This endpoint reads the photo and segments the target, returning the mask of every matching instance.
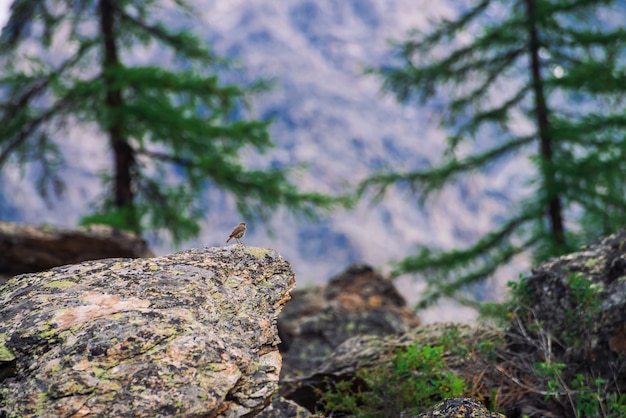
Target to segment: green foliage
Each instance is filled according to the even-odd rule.
[[[530,158],[535,171],[529,174],[530,196],[513,204],[501,225],[466,248],[441,251],[426,247],[395,264],[394,275],[418,273],[427,281],[427,289],[419,305],[421,309],[444,297],[458,296],[459,292],[493,275],[499,267],[508,263],[517,255],[526,252],[539,261],[571,251],[582,243],[623,226],[626,222],[626,179],[622,174],[626,169],[625,103],[622,98],[626,90],[626,30],[610,22],[609,16],[624,13],[618,0],[515,0],[511,2],[482,0],[463,10],[456,19],[442,20],[424,31],[412,31],[405,41],[394,44],[395,62],[368,71],[382,79],[384,89],[395,94],[398,100],[409,103],[435,101],[442,125],[448,132],[447,146],[441,161],[430,168],[404,171],[384,171],[364,180],[358,190],[360,197],[369,194],[380,200],[389,188],[397,184],[408,185],[423,205],[444,186],[465,180],[478,171],[496,175],[496,168],[518,163],[520,156]]]
[[[523,341],[532,344],[537,359],[534,363],[531,371],[538,380],[535,384],[547,404],[558,405],[562,408],[564,416],[580,418],[587,417],[621,417],[626,415],[626,396],[616,389],[622,368],[616,361],[607,359],[592,359],[594,349],[593,344],[598,332],[597,324],[601,319],[602,310],[600,293],[601,289],[583,274],[576,272],[565,277],[565,286],[559,305],[563,310],[563,319],[552,318],[550,327],[535,319],[534,323],[527,323],[536,317],[531,292],[528,286],[529,278],[509,283],[513,297],[508,305],[512,318],[526,318],[521,321],[512,321],[519,328],[523,322],[526,328],[518,331],[524,336]],[[595,363],[597,362],[602,363],[599,368]]]
[[[592,379],[588,376],[581,374],[577,374],[572,384],[572,389],[577,392],[575,409],[576,417],[591,417],[618,418],[626,416],[626,394],[620,394],[613,391],[607,391],[608,383],[607,379]]]
[[[565,374],[567,365],[563,363],[544,361],[536,364],[536,375],[544,379],[546,387],[545,396],[546,401],[552,398],[566,398],[570,408],[568,415],[578,418],[592,417],[613,418],[620,418],[626,416],[626,394],[621,394],[612,390],[608,380],[601,378],[595,378],[590,374],[578,373],[571,377]]]
[[[314,216],[320,212],[349,204],[349,200],[311,192],[301,193],[290,180],[296,168],[263,168],[259,163],[248,168],[241,156],[255,157],[267,152],[273,147],[268,131],[269,121],[251,118],[248,103],[251,96],[267,89],[267,83],[262,80],[240,85],[224,83],[220,77],[233,69],[232,63],[215,55],[190,31],[172,29],[156,19],[158,15],[178,13],[180,19],[192,19],[193,11],[183,0],[172,3],[154,0],[53,0],[49,1],[15,0],[9,21],[0,38],[0,91],[0,168],[7,164],[37,164],[40,168],[40,192],[61,191],[63,184],[56,170],[64,161],[60,148],[70,130],[85,128],[98,131],[91,141],[107,141],[113,158],[110,170],[102,177],[107,192],[94,205],[95,213],[83,219],[83,223],[104,223],[136,232],[166,232],[176,244],[197,234],[200,220],[207,209],[199,206],[201,194],[209,188],[217,188],[231,196],[244,219],[267,219],[277,208],[285,208],[294,215]],[[158,47],[161,62],[142,62],[135,54]],[[39,43],[42,56],[33,56],[27,43]],[[53,39],[64,46],[53,50]],[[44,59],[53,52],[55,60]]]
[[[563,309],[563,320],[558,322],[551,331],[560,340],[570,348],[580,348],[591,343],[591,334],[601,312],[601,299],[599,295],[602,290],[583,274],[577,272],[567,276],[565,281],[566,289],[563,295],[561,305]],[[513,298],[507,305],[509,311],[516,310],[519,317],[527,317],[532,314],[532,297],[527,286],[529,278],[523,278],[518,282],[508,282]],[[541,330],[543,325],[538,322],[535,331]]]
[[[320,394],[323,412],[329,416],[348,415],[363,417],[398,417],[403,410],[413,414],[423,411],[443,399],[461,396],[465,391],[465,381],[446,368],[443,355],[444,346],[428,346],[420,347],[413,345],[395,353],[391,366],[357,370],[355,381],[342,381],[335,384],[331,389]]]
[[[600,289],[594,286],[591,280],[579,273],[573,273],[567,277],[567,283],[572,296],[572,309],[566,310],[565,315],[566,323],[562,338],[567,346],[574,347],[580,347],[591,343],[589,336],[590,331],[593,330],[601,309],[601,299],[598,297]]]

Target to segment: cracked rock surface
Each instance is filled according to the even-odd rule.
[[[58,267],[48,271],[14,277],[0,291],[0,416],[181,416],[239,416],[256,413],[267,405],[276,391],[281,367],[276,319],[295,284],[294,274],[289,264],[274,251],[234,245],[230,247],[194,249],[163,257],[144,259],[108,259]]]

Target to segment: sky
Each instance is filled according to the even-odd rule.
[[[0,28],[3,28],[8,18],[9,13],[9,9],[12,2],[12,0],[0,0]]]

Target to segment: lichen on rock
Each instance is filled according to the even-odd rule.
[[[240,416],[260,411],[276,392],[281,365],[276,319],[295,284],[294,274],[289,264],[272,250],[232,247],[194,249],[163,257],[146,259],[109,259],[59,267],[48,271],[15,277],[0,289],[0,393],[0,412],[10,416],[70,416],[74,415],[115,416]]]

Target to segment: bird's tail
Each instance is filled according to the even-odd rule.
[[[226,242],[227,243],[233,238],[232,235],[231,238],[230,236]]]

